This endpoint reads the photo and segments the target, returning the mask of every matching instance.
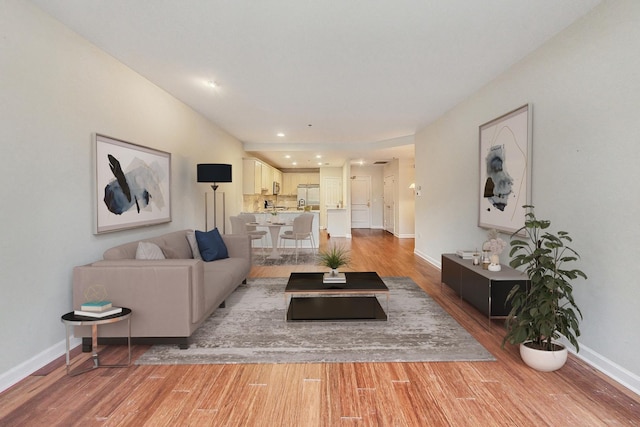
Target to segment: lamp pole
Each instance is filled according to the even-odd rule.
[[[197,164],[197,181],[213,183],[210,187],[213,189],[214,205],[214,227],[217,227],[217,192],[218,186],[217,182],[232,182],[231,164]],[[208,197],[205,191],[205,228],[208,232]],[[226,225],[224,219],[226,214],[225,209],[225,205],[224,192],[222,193],[223,201],[223,235],[226,231]]]

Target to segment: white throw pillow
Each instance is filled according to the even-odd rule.
[[[187,231],[186,237],[191,248],[192,254],[194,259],[198,260],[202,259],[197,242],[195,235],[195,231],[191,230]]]
[[[159,260],[166,259],[160,247],[154,243],[148,242],[139,242],[136,253],[136,259],[141,260]]]

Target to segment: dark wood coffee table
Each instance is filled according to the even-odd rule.
[[[286,321],[356,321],[369,320],[386,321],[388,317],[389,290],[377,273],[373,272],[346,272],[346,283],[341,284],[329,283],[323,283],[323,272],[317,273],[291,273],[285,290],[286,316]],[[386,299],[387,313],[381,306],[376,295],[384,295]]]

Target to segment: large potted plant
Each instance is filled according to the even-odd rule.
[[[533,207],[528,204],[525,225],[511,237],[510,266],[514,268],[524,267],[529,279],[528,289],[516,285],[506,298],[512,307],[506,322],[507,332],[502,343],[519,344],[521,357],[529,366],[542,371],[553,371],[563,366],[567,357],[567,349],[556,340],[563,336],[579,351],[577,337],[580,336],[579,323],[582,318],[582,314],[575,302],[572,293],[573,289],[571,281],[579,277],[588,278],[581,270],[569,268],[565,266],[579,259],[578,253],[565,244],[573,240],[566,231],[560,231],[554,234],[546,230],[550,227],[550,221],[536,218]],[[529,239],[513,238],[523,230]]]

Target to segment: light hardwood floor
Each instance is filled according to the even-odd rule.
[[[591,426],[640,425],[640,397],[617,384],[572,356],[565,367],[555,373],[539,373],[523,366],[515,347],[500,348],[504,331],[498,320],[491,324],[473,308],[463,303],[445,287],[440,286],[440,271],[414,255],[413,239],[398,239],[380,230],[354,230],[354,239],[328,239],[351,247],[352,259],[350,270],[376,271],[382,276],[409,276],[417,283],[496,357],[496,362],[299,364],[249,365],[132,366],[124,369],[100,369],[74,377],[66,377],[62,358],[0,394],[0,425],[95,426],[143,425],[156,426],[464,426]],[[253,267],[251,277],[286,277],[291,271],[318,271],[320,267],[308,266]],[[117,359],[126,355],[124,346],[105,347],[105,355]],[[134,360],[146,350],[146,346],[134,346]],[[76,353],[77,361],[89,355]],[[321,244],[324,248],[328,241],[324,234]]]

